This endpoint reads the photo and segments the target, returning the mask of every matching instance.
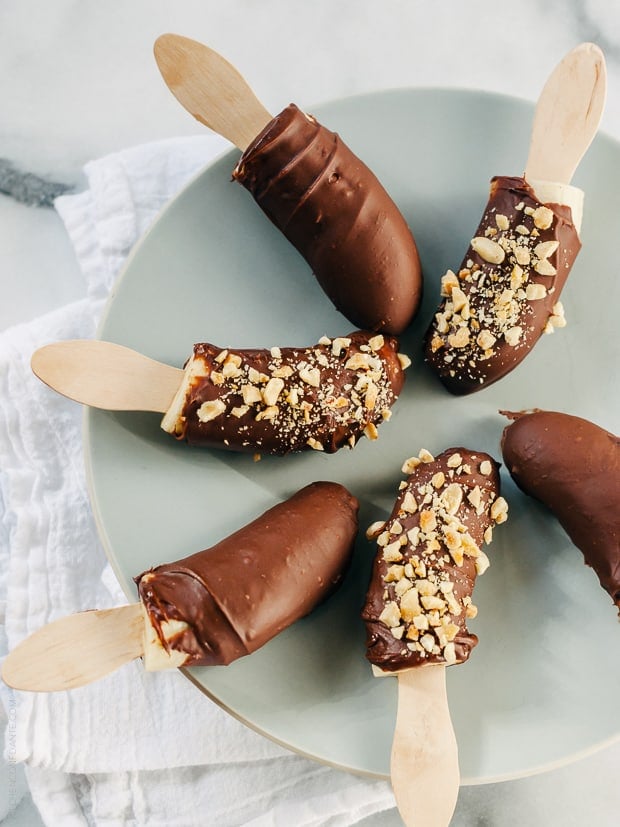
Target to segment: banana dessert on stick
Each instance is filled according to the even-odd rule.
[[[205,45],[174,34],[161,35],[153,49],[164,80],[177,99],[195,118],[231,140],[244,152],[233,172],[233,178],[248,189],[262,210],[308,262],[321,286],[338,310],[358,327],[395,334],[402,333],[416,314],[422,297],[422,278],[417,247],[406,220],[374,173],[350,150],[337,133],[332,132],[292,103],[274,118],[268,113],[234,67]]]
[[[368,167],[353,154],[337,133],[332,132],[291,103],[268,124],[245,151],[232,176],[251,193],[259,206],[309,263],[318,282],[338,310],[356,325],[397,334],[405,330],[416,313],[422,294],[419,257],[415,243],[405,220],[386,191]]]
[[[141,602],[116,609],[83,612],[55,621],[27,638],[6,657],[1,676],[7,684],[17,689],[44,691],[67,689],[88,684],[141,655],[147,670],[200,665],[224,665],[252,653],[330,596],[345,576],[356,540],[358,503],[346,488],[336,483],[320,481],[308,485],[211,548],[175,562],[155,567],[135,577]]]
[[[581,245],[580,235],[584,192],[568,184],[596,132],[603,110],[606,87],[605,62],[599,47],[585,42],[569,53],[553,72],[539,97],[534,119],[529,156],[523,177],[496,176],[492,179],[489,199],[481,220],[458,270],[448,270],[441,280],[441,302],[425,337],[425,359],[447,389],[454,394],[469,394],[486,387],[506,376],[524,359],[544,333],[550,333],[566,324],[560,296]]]
[[[518,487],[526,494],[538,500],[550,509],[577,548],[582,551],[585,563],[595,571],[602,588],[607,590],[620,614],[620,438],[586,419],[555,411],[534,410],[502,413],[514,421],[504,429],[501,444],[502,454],[508,470]]]
[[[356,332],[346,337],[332,339],[324,338],[313,348],[273,348],[269,350],[239,351],[198,344],[185,370],[184,382],[161,426],[165,430],[190,443],[241,450],[281,454],[310,449],[332,453],[345,446],[353,447],[360,437],[376,438],[378,425],[390,416],[390,410],[404,383],[403,360],[399,358],[397,341],[392,337]]]
[[[135,578],[146,617],[147,634],[154,630],[145,652],[146,668],[158,667],[158,654],[169,656],[176,666],[226,664],[255,651],[293,622],[307,614],[331,593],[341,581],[351,556],[357,531],[357,501],[342,485],[318,481],[302,489],[288,500],[275,506],[252,522],[211,548],[174,563],[157,566]]]
[[[410,475],[402,485],[391,515],[387,521],[374,529],[378,546],[371,581],[362,615],[367,627],[367,656],[376,671],[393,672],[429,664],[454,664],[466,661],[479,639],[467,630],[467,619],[476,616],[477,610],[471,599],[476,576],[486,570],[490,562],[482,547],[491,542],[493,525],[506,520],[508,503],[500,495],[498,464],[489,455],[459,447],[446,450],[435,459],[427,450],[406,462],[402,470]]]
[[[183,371],[154,361],[125,347],[106,342],[75,340],[47,345],[36,352],[31,361],[35,374],[54,389],[79,402],[106,409],[163,411],[162,429],[191,444],[235,451],[281,455],[308,449],[332,453],[345,446],[352,448],[362,436],[376,440],[379,425],[390,418],[391,409],[403,386],[409,359],[399,352],[395,337],[358,330],[344,337],[322,338],[315,346],[304,348],[239,349],[221,348],[205,343],[196,345]]]
[[[377,540],[378,548],[362,615],[367,631],[367,655],[376,676],[398,676],[398,709],[391,756],[391,777],[398,807],[406,824],[448,825],[452,816],[459,788],[458,750],[449,711],[445,680],[445,666],[465,662],[479,639],[467,629],[467,621],[478,613],[471,596],[477,575],[483,573],[490,563],[481,546],[492,541],[493,526],[507,520],[508,503],[500,495],[499,465],[488,454],[459,447],[446,450],[436,458],[424,450],[403,465],[408,480],[402,482],[392,513],[385,523],[373,524],[366,533]]]

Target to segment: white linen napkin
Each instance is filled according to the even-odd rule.
[[[367,780],[321,766],[286,751],[234,720],[175,671],[149,674],[135,661],[97,683],[73,691],[43,694],[2,691],[2,699],[14,722],[4,748],[11,761],[26,762],[32,793],[46,824],[222,825],[350,825],[394,806],[386,782]],[[56,200],[86,280],[86,297],[33,322],[10,329],[0,336],[0,609],[4,614],[6,636],[0,643],[2,654],[45,623],[74,611],[118,605],[126,602],[101,549],[87,497],[83,466],[80,407],[52,392],[33,376],[28,363],[34,349],[53,340],[93,337],[104,302],[131,248],[169,198],[194,174],[227,145],[214,135],[155,143],[117,153],[86,165],[87,191]]]

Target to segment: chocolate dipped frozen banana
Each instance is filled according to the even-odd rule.
[[[569,183],[595,135],[602,115],[606,91],[605,57],[594,43],[582,43],[569,52],[554,69],[541,91],[534,115],[528,156],[523,177],[494,177],[491,182],[490,196],[479,225],[457,272],[447,271],[442,280],[442,302],[426,334],[425,358],[448,390],[455,394],[469,394],[501,379],[520,364],[542,336],[566,325],[560,295],[581,245],[580,236],[584,192]]]
[[[378,547],[362,617],[367,626],[367,656],[376,674],[391,673],[426,664],[454,664],[466,661],[479,639],[467,629],[467,619],[476,617],[477,609],[471,598],[476,576],[485,571],[490,562],[481,546],[491,542],[493,525],[506,521],[508,505],[500,493],[499,466],[488,454],[459,447],[446,450],[436,458],[424,450],[403,465],[403,472],[410,475],[403,484],[388,521],[369,527],[368,536],[376,538]]]
[[[542,335],[566,325],[560,295],[574,261],[581,247],[578,225],[582,192],[569,186],[546,187],[547,195],[562,197],[563,205],[552,201],[541,201],[524,178],[498,177],[492,179],[490,197],[479,226],[458,271],[448,270],[441,282],[441,303],[427,332],[425,340],[425,358],[446,388],[456,395],[473,393],[494,383],[514,369],[527,355]],[[564,204],[572,200],[574,211]]]
[[[135,577],[140,602],[113,608],[83,611],[51,621],[20,642],[4,659],[1,678],[12,688],[30,691],[62,691],[90,684],[140,656],[149,672],[183,666],[224,665],[252,653],[329,597],[346,575],[358,530],[358,501],[341,484],[321,481],[306,486],[212,547],[185,558],[150,569]]]
[[[210,548],[181,560],[150,569],[135,578],[145,618],[145,668],[152,670],[176,666],[225,665],[258,649],[329,596],[342,581],[350,560],[357,532],[358,502],[342,485],[329,482],[315,482],[302,489],[287,500],[271,508],[252,522]]]
[[[395,334],[402,333],[416,314],[422,295],[422,281],[417,247],[406,221],[380,182],[368,168],[338,137],[292,103],[272,120],[246,149],[233,173],[233,177],[251,192],[259,206],[309,263],[320,285],[339,311],[358,327]]]
[[[582,551],[586,564],[594,570],[603,589],[607,591],[620,613],[620,441],[618,437],[586,419],[559,412],[537,410],[513,413],[501,412],[514,421],[503,431],[501,447],[507,469],[521,490],[546,505],[556,517],[574,544]]]
[[[182,383],[162,423],[162,429],[189,443],[232,450],[284,455],[293,452],[312,449],[332,453],[344,446],[353,447],[362,435],[374,440],[377,436],[377,425],[391,416],[391,407],[402,389],[408,358],[398,352],[398,341],[393,337],[358,330],[345,337],[322,338],[317,345],[307,348],[272,348],[268,350],[244,350],[222,349],[209,344],[198,344],[186,366]]]

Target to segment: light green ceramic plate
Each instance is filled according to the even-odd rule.
[[[157,415],[87,412],[86,436],[90,491],[106,551],[130,599],[136,599],[131,577],[150,566],[204,549],[313,479],[344,482],[361,501],[361,527],[386,516],[397,493],[402,460],[424,447],[435,453],[457,444],[499,455],[499,436],[506,423],[497,410],[540,407],[580,414],[618,433],[619,376],[617,242],[619,236],[620,146],[599,135],[574,181],[587,192],[582,251],[563,295],[569,327],[543,339],[522,366],[501,382],[469,398],[452,398],[425,368],[420,355],[420,338],[434,311],[444,270],[458,265],[487,200],[489,179],[495,174],[521,174],[525,164],[533,109],[528,103],[496,95],[450,90],[399,90],[342,100],[317,107],[313,112],[373,168],[404,213],[417,238],[425,272],[426,298],[418,318],[402,344],[415,361],[391,421],[381,427],[379,440],[329,457],[316,453],[254,462],[251,456],[186,448],[161,432]],[[510,504],[510,521],[497,530],[490,551],[492,566],[475,587],[479,616],[470,624],[481,640],[468,663],[448,670],[448,689],[464,781],[475,783],[527,774],[579,756],[619,735],[620,634],[613,606],[558,525],[541,507],[523,497],[504,473],[504,492]],[[180,366],[198,340],[234,346],[309,345],[324,335],[346,334],[353,327],[331,307],[304,262],[255,205],[247,192],[229,179],[239,153],[231,152],[204,171],[168,206],[131,257],[111,299],[99,337],[123,343],[161,361]],[[361,535],[350,575],[338,595],[255,654],[228,667],[193,669],[189,677],[217,702],[253,728],[303,754],[346,769],[387,776],[396,705],[396,680],[373,678],[364,657],[364,628],[359,618],[374,550]]]

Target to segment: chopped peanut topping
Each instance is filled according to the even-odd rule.
[[[420,659],[432,658],[451,664],[458,661],[456,639],[462,632],[467,633],[465,621],[478,613],[467,590],[463,594],[463,583],[485,572],[490,561],[481,548],[482,542],[490,542],[492,535],[491,525],[506,520],[508,507],[504,497],[497,496],[492,476],[493,464],[485,455],[463,455],[458,452],[448,453],[436,462],[426,450],[406,461],[403,468],[411,468],[411,474],[405,484],[391,519],[384,523],[373,524],[372,533],[382,551],[382,574],[385,604],[379,620],[390,629],[395,639],[407,641],[407,650]],[[436,463],[425,471],[425,463]]]
[[[447,270],[441,281],[442,304],[435,315],[427,341],[427,359],[447,378],[461,378],[471,386],[493,379],[498,369],[519,359],[534,343],[541,332],[550,333],[565,324],[563,316],[554,312],[545,319],[540,316],[550,305],[550,297],[556,289],[556,277],[564,272],[567,266],[556,233],[556,215],[549,207],[535,203],[533,199],[514,205],[509,199],[502,202],[501,211],[497,211],[497,200],[486,210],[476,235],[470,242],[470,256],[458,274],[451,270]],[[510,355],[510,348],[518,349],[514,356]]]

